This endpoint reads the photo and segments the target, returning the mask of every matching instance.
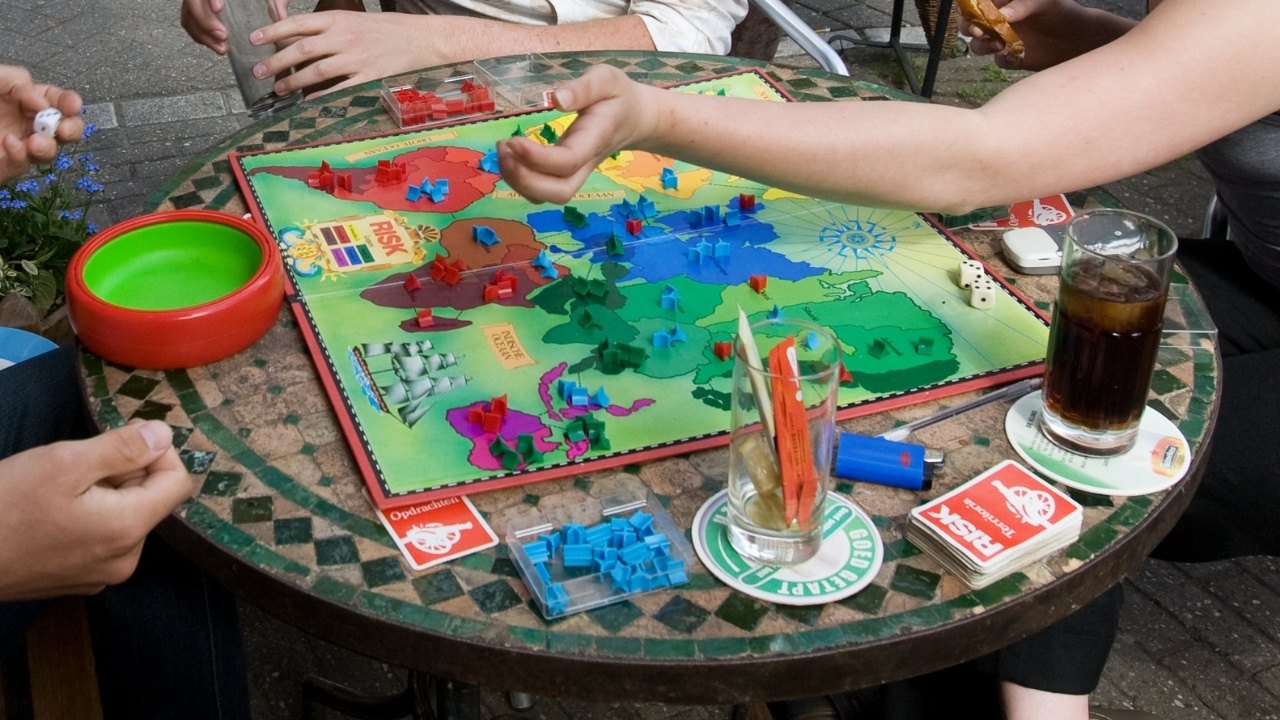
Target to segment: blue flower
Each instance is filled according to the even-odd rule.
[[[78,208],[70,211],[66,210],[62,210],[58,213],[60,218],[68,220],[79,220],[83,215],[83,209]]]
[[[97,233],[98,231],[95,224],[91,222],[88,222],[86,227],[87,233],[91,235]]]
[[[46,185],[50,185],[57,181],[58,177],[56,173],[52,172],[44,176],[43,180]]]
[[[61,172],[70,168],[73,164],[73,160],[67,155],[65,153],[59,152],[55,160],[54,167],[56,171]]]
[[[82,136],[81,140],[87,139],[96,132],[98,128],[95,123],[88,123],[85,127]]]
[[[22,209],[28,206],[24,200],[5,200],[0,202],[0,209]]]
[[[0,189],[0,200],[7,200],[11,198],[11,194],[8,190]]]
[[[104,188],[104,186],[94,181],[91,177],[85,176],[76,182],[76,189],[91,194],[101,192]]]
[[[14,188],[18,193],[33,194],[39,191],[39,184],[34,180],[24,180],[24,181],[17,183]]]
[[[95,173],[100,170],[100,166],[95,163],[86,163],[84,167],[86,173]]]
[[[76,157],[76,162],[84,164],[92,161],[93,157],[91,153],[82,153]]]

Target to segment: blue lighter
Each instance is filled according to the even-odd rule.
[[[841,432],[839,432],[834,474],[841,478],[915,490],[931,490],[934,467],[942,464],[945,458],[940,452],[929,450],[922,446]]]

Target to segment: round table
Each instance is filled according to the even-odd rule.
[[[196,479],[196,493],[159,529],[167,540],[248,601],[290,624],[371,657],[434,675],[505,689],[584,699],[712,704],[818,695],[908,677],[971,659],[1045,627],[1113,585],[1142,561],[1180,515],[1198,484],[1216,412],[1219,363],[1210,335],[1187,335],[1184,348],[1162,352],[1151,404],[1176,422],[1195,449],[1190,475],[1170,491],[1130,498],[1071,493],[1085,507],[1083,536],[1069,548],[975,592],[903,538],[908,510],[1014,455],[1002,431],[1007,402],[991,405],[920,431],[915,440],[949,452],[947,468],[929,494],[842,482],[835,487],[868,511],[885,540],[885,561],[872,585],[846,600],[818,607],[778,607],[735,592],[695,564],[688,584],[554,621],[542,619],[502,545],[417,574],[410,572],[362,492],[363,484],[292,315],[285,308],[268,334],[244,352],[209,366],[160,372],[122,368],[82,352],[83,375],[100,425],[118,426],[133,418],[162,419],[173,427],[182,458]],[[193,161],[148,199],[145,210],[199,207],[243,214],[246,210],[225,154],[390,131],[394,122],[379,106],[377,82],[321,98],[245,128]],[[607,471],[475,495],[471,499],[502,538],[510,520],[640,483],[655,492],[679,527],[689,528],[697,509],[725,483],[728,453],[723,448]],[[644,83],[670,83],[759,66],[799,101],[878,101],[903,95],[818,71],[781,69],[753,61],[655,53],[580,53],[549,56],[549,72],[578,72],[593,62],[610,62]],[[1013,275],[998,256],[996,235],[970,232],[961,237],[1043,310],[1055,292],[1057,277]],[[871,434],[931,413],[963,397],[908,407],[845,423],[846,428]],[[1077,208],[1108,199],[1082,193],[1071,198]],[[426,77],[442,80],[458,72],[448,67],[423,71]],[[1180,301],[1195,311],[1193,291]]]

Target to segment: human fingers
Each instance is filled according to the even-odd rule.
[[[989,55],[994,55],[1005,50],[1005,43],[997,36],[974,36],[969,45],[969,49],[973,54],[982,56]]]
[[[172,512],[177,506],[190,497],[193,489],[193,481],[174,448],[170,447],[147,468],[145,478],[135,484],[127,483],[118,488],[115,498],[120,504],[128,508],[131,517],[144,526],[147,532]]]
[[[1047,12],[1051,9],[1050,4],[1042,0],[996,0],[995,4],[999,7],[1006,20],[1012,24],[1022,22],[1033,16]]]
[[[341,49],[341,43],[328,37],[335,24],[332,18],[320,17],[346,14],[339,10],[302,16],[289,17],[252,33],[250,39],[255,45],[276,44],[277,52],[257,65],[253,71],[257,78],[277,77],[275,92],[282,94],[345,75],[337,69],[331,56]],[[291,68],[292,73],[281,78]]]
[[[227,49],[226,41],[228,36],[226,28],[217,17],[223,6],[223,0],[184,0],[181,9],[181,25],[191,38],[200,44],[204,45],[220,55],[226,54]]]
[[[14,135],[10,133],[0,138],[0,175],[0,182],[4,182],[25,172],[30,166],[30,160],[27,154],[26,145]]]
[[[57,463],[65,474],[80,477],[85,489],[103,479],[121,475],[150,466],[172,449],[172,430],[164,422],[150,421],[144,423],[119,428],[86,440],[57,443],[45,447],[51,454],[50,462]]]
[[[537,145],[527,141],[528,145],[519,142],[523,138],[513,138],[498,144],[499,164],[504,180],[514,189],[530,200],[537,203],[548,202],[563,204],[571,200],[577,189],[581,186],[594,165],[581,166],[578,171],[567,176],[548,174],[537,169],[523,153],[531,145]]]

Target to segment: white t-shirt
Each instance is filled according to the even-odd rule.
[[[533,25],[560,25],[628,15],[638,15],[644,21],[657,50],[724,55],[729,51],[732,29],[746,16],[748,0],[398,0],[398,10],[408,13],[470,16]]]

